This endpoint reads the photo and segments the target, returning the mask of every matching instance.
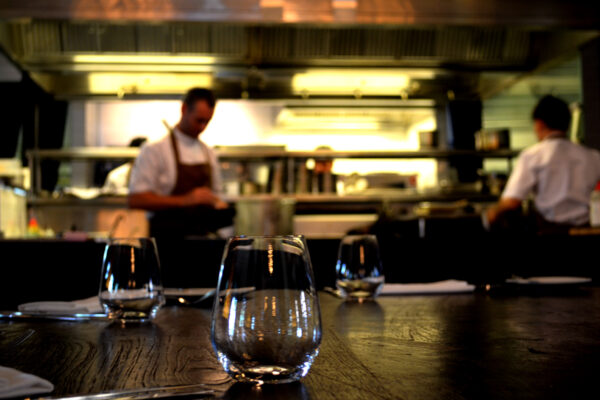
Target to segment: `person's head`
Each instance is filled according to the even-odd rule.
[[[550,133],[555,132],[562,132],[564,135],[568,129],[571,119],[571,114],[568,104],[562,100],[549,94],[539,100],[533,111],[532,116],[534,123],[534,129],[540,141]]]
[[[315,160],[315,165],[314,169],[316,173],[330,172],[332,168],[333,164],[333,160],[329,157],[316,157]],[[315,149],[316,153],[320,151],[332,151],[331,147],[327,146],[320,146]]]
[[[143,137],[136,137],[132,139],[131,140],[129,143],[129,147],[141,147],[143,143],[147,142],[147,138]]]
[[[210,90],[203,88],[192,88],[184,95],[181,112],[181,118],[178,127],[184,134],[193,137],[197,137],[203,132],[213,115],[216,102],[214,95]]]

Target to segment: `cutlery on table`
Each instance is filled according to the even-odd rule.
[[[203,397],[214,396],[215,390],[211,389],[207,386],[203,384],[193,384],[189,385],[183,385],[147,388],[118,390],[104,392],[91,394],[86,394],[63,396],[45,396],[36,398],[35,400],[82,400],[86,399],[97,400],[137,400],[155,398],[177,397],[186,396]]]

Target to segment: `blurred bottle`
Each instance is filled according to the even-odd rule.
[[[598,182],[594,190],[591,194],[590,199],[590,225],[593,227],[600,227],[600,182]]]
[[[30,237],[40,237],[40,229],[37,220],[35,216],[31,216],[28,223],[27,232],[27,236]]]

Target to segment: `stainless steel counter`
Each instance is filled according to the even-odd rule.
[[[147,236],[149,231],[146,212],[142,210],[129,209],[126,197],[101,197],[89,200],[65,197],[56,199],[35,199],[29,201],[30,209],[37,219],[40,226],[44,229],[50,228],[57,234],[74,230],[87,232],[97,236],[107,236],[111,231],[114,236]]]
[[[366,228],[377,220],[378,215],[384,212],[414,219],[424,216],[414,214],[415,206],[423,202],[429,202],[443,206],[458,204],[476,209],[494,201],[496,197],[477,194],[441,192],[419,193],[408,190],[385,191],[361,195],[305,195],[285,196],[259,195],[240,197],[229,197],[225,199],[232,205],[241,205],[255,202],[266,205],[278,200],[292,200],[295,209],[293,213],[287,211],[273,214],[272,206],[262,214],[254,213],[261,220],[256,224],[265,225],[265,219],[271,218],[272,227],[284,227],[294,233],[323,238],[340,237],[351,230]],[[73,229],[105,235],[112,230],[116,236],[148,236],[148,224],[145,211],[129,209],[126,196],[103,196],[91,199],[82,199],[70,196],[64,196],[57,198],[38,198],[29,200],[29,204],[41,227],[45,229],[51,228],[56,233],[65,232]],[[237,221],[237,228],[253,226],[247,215],[244,221]],[[245,214],[239,212],[237,218],[242,218]],[[264,234],[273,234],[278,233],[273,231]],[[278,222],[277,218],[286,218]]]

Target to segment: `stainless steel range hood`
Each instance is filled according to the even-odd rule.
[[[135,7],[126,2],[61,0],[49,3],[40,1],[6,1],[0,4],[0,40],[6,54],[48,91],[65,98],[82,96],[163,97],[179,96],[184,89],[196,85],[212,86],[222,97],[274,98],[357,97],[435,98],[449,94],[460,97],[487,97],[509,81],[505,75],[487,72],[506,72],[513,76],[532,71],[559,57],[576,52],[578,46],[597,35],[600,18],[587,2],[530,1],[525,4],[513,0],[478,2],[421,0],[385,1],[339,0],[300,1],[296,0],[255,0],[245,1],[205,0],[135,1]],[[345,92],[294,88],[294,81],[298,75],[321,71],[334,76],[357,70],[362,74],[394,74],[405,77],[406,84],[386,93],[366,92],[363,87],[351,87]]]

